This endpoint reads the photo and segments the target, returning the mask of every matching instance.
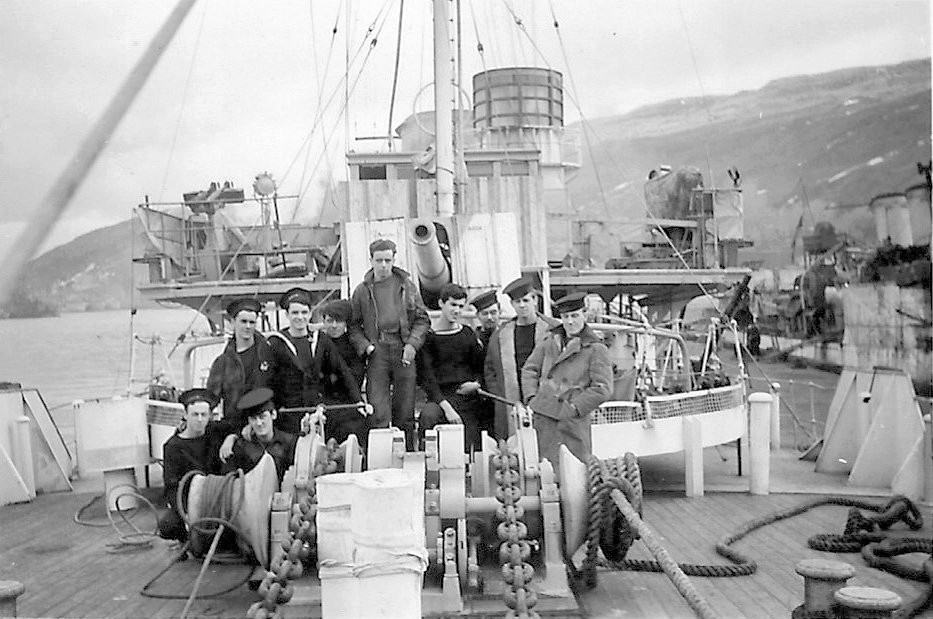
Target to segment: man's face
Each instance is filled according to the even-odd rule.
[[[185,418],[188,431],[195,436],[200,436],[204,434],[208,422],[211,414],[210,405],[204,401],[197,401],[188,404],[185,410]]]
[[[347,332],[347,323],[344,321],[325,314],[324,319],[324,332],[330,337],[334,339],[341,337]]]
[[[237,339],[244,340],[248,340],[252,339],[255,332],[258,318],[258,313],[246,310],[241,310],[236,315],[233,323],[234,329],[234,333]]]
[[[560,319],[567,334],[572,336],[577,334],[582,330],[586,323],[586,317],[583,309],[581,309],[560,314]]]
[[[494,304],[479,311],[476,314],[481,326],[484,330],[490,331],[494,329],[498,326],[499,318],[499,309],[498,304]]]
[[[254,435],[261,440],[268,440],[272,438],[273,434],[273,422],[276,417],[276,411],[272,410],[265,410],[259,414],[250,416],[248,421]]]
[[[447,298],[440,306],[441,313],[445,320],[452,322],[456,322],[459,318],[463,309],[467,303],[465,298],[458,299],[454,298]]]
[[[532,291],[519,298],[511,300],[512,305],[518,317],[523,318],[529,318],[534,316],[536,311],[536,293]]]
[[[298,331],[302,331],[306,330],[310,319],[310,307],[301,303],[293,302],[288,305],[287,316],[291,329]]]
[[[371,257],[371,264],[374,274],[375,281],[381,281],[387,278],[391,275],[395,257],[395,252],[391,250],[387,249],[374,252]]]

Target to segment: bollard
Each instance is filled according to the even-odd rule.
[[[837,614],[841,619],[883,619],[892,617],[894,611],[898,609],[902,603],[901,597],[895,593],[884,589],[868,587],[844,587],[835,592],[834,598],[839,606]]]
[[[773,401],[771,402],[770,437],[771,451],[779,451],[781,446],[780,413],[780,391],[781,385],[777,381],[770,384]]]
[[[28,491],[30,498],[34,498],[36,494],[35,471],[29,417],[23,415],[15,419],[14,434],[15,438],[14,451],[14,464]]]
[[[17,598],[24,593],[25,589],[24,585],[17,581],[0,580],[0,617],[17,617]]]
[[[834,596],[835,592],[846,585],[847,580],[855,574],[854,566],[844,562],[822,559],[805,559],[796,564],[795,571],[804,577],[804,603],[793,610],[792,615],[793,619],[818,616],[833,617]]]
[[[770,447],[771,404],[773,399],[769,394],[761,393],[753,393],[748,397],[749,407],[749,452],[750,490],[751,494],[760,495],[769,495],[770,475]]]

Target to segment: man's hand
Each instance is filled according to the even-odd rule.
[[[410,344],[405,344],[403,348],[402,355],[402,361],[403,365],[407,366],[411,364],[415,357],[416,351],[414,347]]]
[[[447,423],[452,424],[461,425],[463,424],[462,419],[455,409],[453,407],[447,400],[443,400],[439,405],[445,415]]]
[[[480,383],[476,381],[466,381],[460,385],[456,391],[457,395],[472,395],[476,393],[481,387]]]
[[[376,348],[374,344],[370,344],[365,350],[365,357],[370,357],[375,350],[375,348]]]
[[[241,429],[240,436],[245,440],[251,440],[253,434],[252,427],[248,424]]]
[[[233,434],[229,434],[224,440],[220,448],[219,452],[219,456],[222,462],[226,462],[227,459],[232,455],[233,451],[233,447],[236,437],[237,436]]]
[[[367,417],[373,413],[373,407],[371,404],[363,402],[359,402],[357,410],[363,417]]]
[[[319,424],[323,425],[326,421],[325,406],[322,404],[318,404],[313,413],[306,413],[302,419],[300,425],[300,430],[303,435],[309,434],[316,425]]]

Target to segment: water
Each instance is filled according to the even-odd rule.
[[[5,354],[0,355],[0,380],[21,383],[24,388],[38,388],[60,426],[73,425],[70,404],[77,399],[91,399],[125,395],[128,389],[142,391],[155,370],[167,367],[176,384],[181,384],[182,350],[178,350],[169,361],[167,356],[179,334],[192,331],[205,335],[209,329],[207,321],[191,309],[153,309],[138,311],[131,324],[130,312],[125,310],[64,314],[58,317],[46,318],[0,320],[0,341],[4,342]],[[131,337],[133,332],[146,341],[154,335],[161,337],[161,342],[152,347]],[[135,355],[134,382],[130,384],[131,342]]]

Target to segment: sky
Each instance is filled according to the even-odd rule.
[[[199,0],[41,249],[55,246],[87,231],[127,219],[140,201],[179,201],[183,192],[204,188],[213,180],[229,180],[248,190],[257,172],[272,172],[281,193],[303,193],[298,220],[313,219],[327,184],[342,177],[346,138],[387,134],[401,0],[307,0],[299,1]],[[564,73],[566,122],[624,113],[643,105],[675,98],[731,93],[758,88],[776,78],[856,66],[884,65],[930,56],[930,0],[634,0],[461,0],[464,91],[471,95],[471,75],[480,70],[505,66],[546,66]],[[0,251],[19,251],[15,238],[121,84],[175,3],[144,0],[5,0],[0,37]],[[404,5],[393,127],[415,110],[433,109],[430,1],[408,0]]]

